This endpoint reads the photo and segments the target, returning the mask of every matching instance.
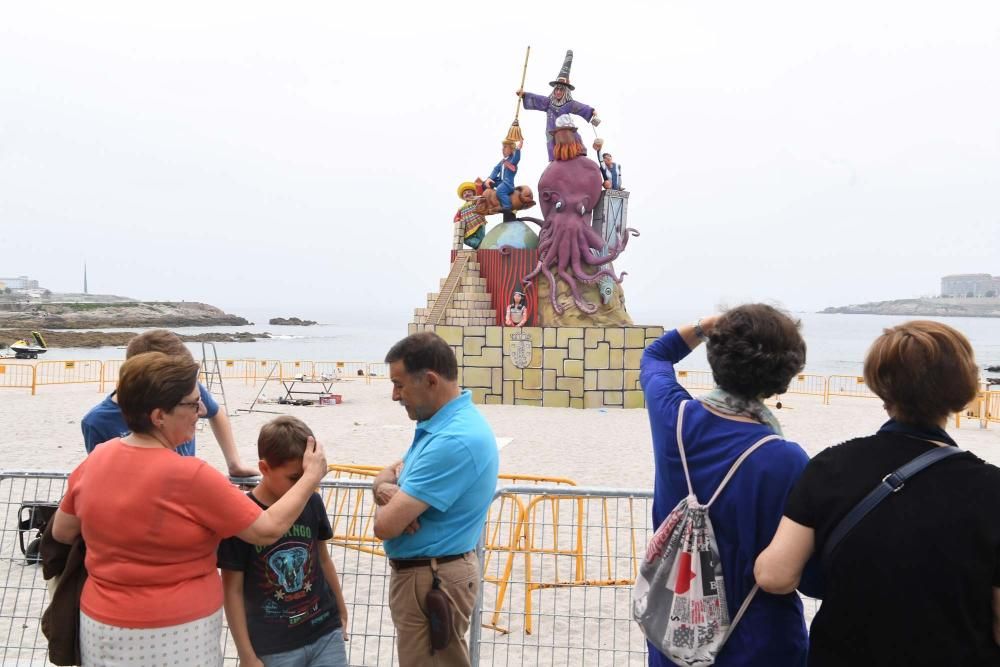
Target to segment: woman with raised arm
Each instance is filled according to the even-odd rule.
[[[738,459],[754,445],[767,441],[745,458],[709,510],[725,580],[724,602],[731,620],[754,589],[753,566],[757,554],[768,544],[777,527],[788,494],[809,459],[800,445],[784,439],[778,421],[762,400],[786,391],[791,380],[804,368],[806,348],[796,320],[766,304],[748,304],[676,328],[649,346],[642,357],[640,378],[651,423],[655,464],[653,526],[660,526],[670,511],[690,493],[679,447],[683,446],[692,488],[700,503],[707,503]],[[807,637],[801,601],[796,594],[756,593],[715,659],[716,666],[801,667],[807,662]],[[707,340],[707,356],[717,388],[695,400],[679,383],[674,367],[702,342]],[[673,664],[650,643],[649,658],[650,667],[669,667]]]
[[[221,635],[222,584],[216,565],[216,552],[222,538],[235,535],[258,546],[273,543],[291,527],[327,470],[323,448],[312,440],[303,458],[304,474],[282,498],[264,511],[202,459],[177,456],[172,449],[193,438],[199,412],[198,364],[191,359],[151,352],[130,357],[120,369],[117,399],[131,434],[102,444],[70,474],[67,491],[53,520],[53,538],[68,545],[82,535],[86,545],[87,579],[80,598],[80,647],[84,666],[173,664],[212,667],[222,666]]]

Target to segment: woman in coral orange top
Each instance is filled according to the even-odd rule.
[[[221,539],[235,535],[258,546],[273,543],[290,528],[327,470],[323,448],[313,440],[303,458],[304,474],[284,496],[264,511],[201,459],[176,456],[172,449],[193,438],[199,412],[198,363],[152,351],[132,357],[121,367],[117,401],[132,433],[102,445],[71,473],[66,493],[52,523],[54,538],[70,544],[81,534],[86,544],[86,567],[89,575],[81,596],[80,642],[83,664],[89,667],[120,664],[212,666],[222,665],[221,638],[222,585],[216,566],[216,551]]]

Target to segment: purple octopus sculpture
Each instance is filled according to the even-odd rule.
[[[556,301],[557,289],[556,275],[560,276],[571,291],[575,304],[582,312],[590,314],[597,312],[598,306],[584,299],[580,291],[580,284],[593,284],[605,276],[620,284],[626,273],[617,276],[608,265],[624,251],[629,237],[640,235],[634,228],[623,228],[614,247],[604,257],[596,254],[605,246],[605,240],[591,228],[592,210],[597,205],[602,189],[603,178],[596,162],[580,156],[569,159],[552,161],[544,171],[538,183],[540,205],[543,215],[539,239],[539,259],[536,268],[522,279],[526,287],[541,273],[549,280],[550,298],[555,312],[562,314],[564,310]],[[586,267],[599,267],[590,274]]]

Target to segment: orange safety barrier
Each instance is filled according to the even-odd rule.
[[[35,364],[36,386],[64,384],[88,384],[93,383],[98,385],[98,391],[102,390],[104,385],[103,376],[104,363],[97,360],[86,360],[82,361],[42,361]]]
[[[798,374],[792,379],[786,392],[788,394],[794,394],[813,395],[827,397],[828,382],[828,378],[824,376],[805,374]]]
[[[840,396],[870,398],[878,398],[878,396],[868,388],[864,381],[864,377],[856,376],[832,375],[827,378],[827,391],[824,403],[829,404],[830,396]]]
[[[980,428],[986,428],[988,423],[986,408],[986,391],[980,390],[974,398],[960,411],[955,413],[955,426],[960,427],[962,418],[979,420]]]
[[[367,374],[370,382],[372,380],[389,380],[389,364],[382,362],[373,362],[367,364]]]
[[[121,365],[124,363],[124,360],[105,360],[103,363],[100,392],[107,391],[109,385],[113,390],[117,385]]]
[[[368,384],[368,362],[356,361],[317,361],[313,363],[313,373],[322,378],[334,379],[341,380],[361,380]]]
[[[315,376],[314,366],[314,362],[310,361],[303,361],[286,361],[280,362],[280,377],[276,379],[285,380],[291,380],[298,376],[306,378],[311,378]]]
[[[681,370],[675,369],[676,376],[679,383],[687,389],[714,389],[715,383],[711,371],[691,370]]]
[[[30,389],[33,396],[36,392],[36,386],[35,382],[36,374],[34,365],[2,362],[0,365],[0,388],[23,388]]]
[[[499,615],[508,589],[516,555],[522,552],[526,538],[532,544],[539,533],[527,533],[528,525],[524,520],[530,511],[516,495],[504,494],[496,499],[489,509],[484,530],[485,550],[483,573],[487,572],[493,554],[504,558],[502,575],[495,577],[485,576],[484,581],[498,586],[492,622],[484,625],[502,632],[508,631],[498,626]],[[385,556],[381,541],[374,534],[374,521],[375,505],[368,489],[330,488],[323,499],[329,515],[334,517],[332,544],[380,556]],[[328,469],[335,479],[373,479],[384,466],[355,464],[329,464]],[[500,473],[497,480],[508,483],[576,486],[576,482],[567,478],[517,473]],[[582,558],[582,541],[576,540],[574,546],[560,552]],[[554,514],[558,516],[558,499],[550,498]]]
[[[987,422],[1000,422],[1000,391],[989,391],[984,393],[984,412]]]

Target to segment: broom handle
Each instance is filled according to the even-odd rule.
[[[530,54],[530,44],[526,51],[526,55],[522,75],[522,79],[521,84],[519,90],[523,90],[526,78],[526,72],[529,58]],[[515,115],[515,121],[519,120],[518,119],[522,101],[522,97],[518,95],[518,98]]]

